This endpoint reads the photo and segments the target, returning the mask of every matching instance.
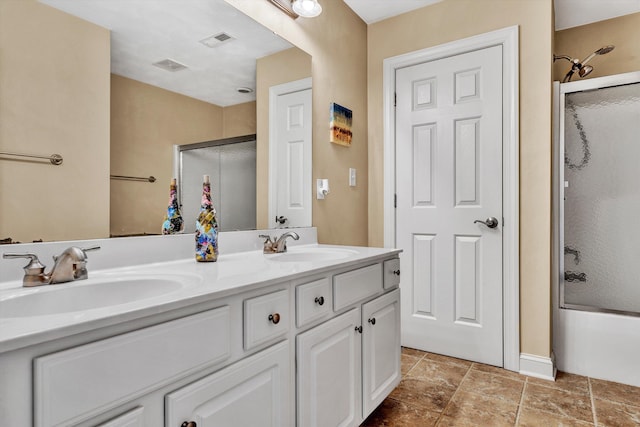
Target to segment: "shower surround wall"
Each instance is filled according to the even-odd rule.
[[[637,269],[640,256],[640,230],[637,219],[640,211],[640,169],[637,162],[640,157],[640,83],[571,93],[565,96],[564,162],[564,307],[575,308],[600,309],[640,313],[640,288],[637,284]]]

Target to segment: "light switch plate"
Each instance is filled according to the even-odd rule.
[[[354,187],[356,186],[356,169],[354,168],[349,168],[349,186]]]

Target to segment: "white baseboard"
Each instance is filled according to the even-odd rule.
[[[519,373],[523,375],[554,381],[555,381],[556,371],[555,358],[553,354],[549,357],[544,357],[522,353],[520,355],[520,369]]]

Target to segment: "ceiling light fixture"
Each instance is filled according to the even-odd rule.
[[[295,13],[297,13],[299,16],[309,18],[318,16],[322,12],[322,8],[318,1],[319,0],[293,0],[292,7]]]

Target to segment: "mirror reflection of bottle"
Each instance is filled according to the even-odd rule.
[[[196,245],[196,261],[201,262],[213,262],[217,261],[218,255],[218,225],[216,215],[216,211],[211,201],[211,189],[210,180],[208,175],[203,175],[203,186],[201,208],[196,223],[196,231],[195,235]]]
[[[162,226],[162,234],[165,235],[174,234],[182,232],[184,228],[184,222],[177,199],[177,188],[176,179],[172,178],[170,185],[169,201],[168,204],[167,213],[164,218]]]

